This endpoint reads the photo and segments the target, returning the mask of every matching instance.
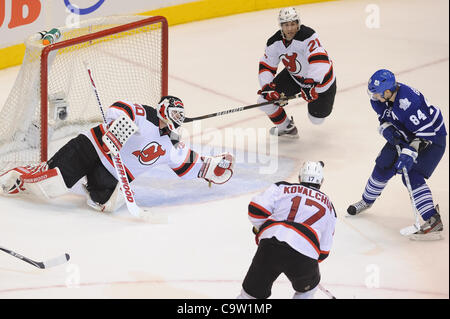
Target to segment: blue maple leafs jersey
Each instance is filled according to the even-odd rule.
[[[402,134],[406,141],[409,142],[416,138],[424,139],[437,144],[442,144],[447,134],[442,114],[439,108],[429,104],[423,94],[411,87],[398,82],[399,88],[394,102],[382,102],[375,100],[371,100],[371,104],[378,116],[380,123],[389,122],[393,124]]]

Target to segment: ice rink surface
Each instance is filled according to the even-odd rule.
[[[133,221],[125,208],[111,215],[97,213],[87,208],[83,197],[75,193],[59,198],[52,203],[21,198],[0,198],[0,245],[39,261],[67,252],[72,257],[68,264],[46,270],[39,270],[0,251],[0,298],[235,298],[240,292],[241,284],[257,248],[247,216],[247,206],[252,197],[274,182],[284,180],[295,182],[303,160],[323,160],[325,164],[325,181],[321,189],[331,197],[338,214],[334,245],[329,257],[321,264],[322,284],[339,298],[449,298],[449,180],[448,149],[429,182],[435,203],[439,203],[444,224],[444,241],[416,242],[400,236],[399,229],[413,224],[414,219],[408,194],[399,176],[390,181],[382,195],[370,210],[356,217],[349,217],[346,212],[348,205],[359,200],[384,140],[377,132],[378,120],[370,105],[366,90],[367,79],[379,68],[388,68],[396,74],[399,81],[419,89],[430,102],[442,110],[448,131],[449,99],[449,24],[448,1],[391,0],[375,2],[380,14],[379,28],[369,28],[365,22],[374,11],[372,1],[343,1],[312,4],[298,7],[303,23],[315,29],[334,64],[338,89],[333,112],[323,125],[315,126],[308,120],[305,102],[299,99],[289,103],[285,111],[295,119],[300,135],[298,140],[279,140],[278,144],[270,140],[268,133],[271,124],[264,113],[256,109],[223,116],[185,125],[185,135],[202,151],[225,149],[239,154],[234,176],[227,184],[210,187],[203,181],[183,181],[161,169],[140,180],[137,190],[138,204],[147,207],[156,215],[168,216],[168,224],[156,224]],[[266,40],[277,30],[278,8],[175,26],[169,29],[169,93],[183,98],[188,118],[255,103],[258,89],[258,62],[264,50]],[[0,71],[0,107],[4,103],[12,86],[19,66]],[[271,298],[291,298],[293,290],[283,274],[274,284]],[[234,145],[243,133],[249,138],[243,145]],[[318,291],[315,298],[328,298]],[[261,156],[261,150],[267,151],[268,156]]]

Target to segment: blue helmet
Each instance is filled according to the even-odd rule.
[[[368,82],[368,92],[371,94],[379,94],[383,95],[386,90],[390,90],[393,93],[396,89],[397,84],[396,81],[395,76],[391,71],[384,69],[380,69],[374,73],[371,77]]]

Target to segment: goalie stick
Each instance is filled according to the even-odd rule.
[[[277,102],[284,101],[288,102],[287,101],[298,97],[295,95],[293,96],[285,97],[283,93],[282,96],[279,100],[265,102],[251,105],[238,107],[236,108],[218,112],[205,115],[197,117],[189,118],[185,118],[184,123],[200,120],[218,116],[229,114],[246,110],[253,108],[260,107],[266,105],[273,104]]]
[[[117,175],[118,181],[120,184],[123,195],[128,209],[131,214],[136,217],[141,217],[141,209],[137,206],[132,189],[128,181],[127,175],[119,152],[116,156],[111,155],[113,160],[115,170]],[[96,85],[94,81],[91,69],[88,63],[84,60],[84,64],[89,76],[90,80],[91,86],[95,95],[98,106],[101,112],[104,124],[107,125],[107,123],[102,104],[100,100]]]
[[[168,222],[167,216],[156,216],[148,211],[144,210],[137,206],[132,188],[128,181],[127,175],[119,151],[116,156],[112,155],[114,165],[120,186],[123,195],[128,209],[132,216],[157,224],[159,223],[163,224]],[[93,77],[92,71],[88,63],[84,60],[84,64],[90,79],[91,86],[95,95],[97,103],[102,115],[103,121],[106,126],[107,123],[102,104],[100,100],[98,92]]]
[[[69,254],[65,253],[66,254],[41,262],[35,261],[22,255],[10,250],[0,246],[0,250],[5,252],[11,255],[40,269],[46,269],[52,267],[53,267],[66,263],[70,258]]]

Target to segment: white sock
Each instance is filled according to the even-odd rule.
[[[302,293],[296,291],[293,296],[292,298],[295,299],[313,299],[314,297],[314,295],[318,287],[317,286],[311,290],[310,290],[306,292]]]
[[[236,297],[238,298],[235,299],[258,299],[254,297],[245,292],[244,288],[243,290],[242,288],[240,295]]]

